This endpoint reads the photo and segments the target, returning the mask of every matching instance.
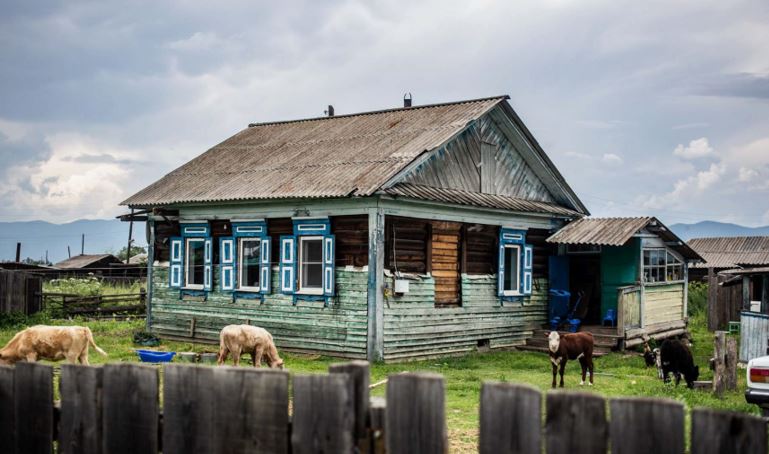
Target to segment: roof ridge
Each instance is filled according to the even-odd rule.
[[[485,101],[496,100],[500,101],[510,99],[510,95],[501,95],[472,99],[422,105],[417,105],[409,107],[402,107],[361,112],[339,115],[329,116],[311,117],[299,119],[254,123],[249,123],[248,128],[254,127],[274,125],[315,121],[324,120],[332,120],[340,118],[347,118],[357,116],[373,115],[405,110],[418,110],[443,106],[465,104]]]

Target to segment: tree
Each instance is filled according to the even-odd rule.
[[[129,258],[134,256],[138,254],[143,254],[147,252],[146,247],[135,246],[131,246]],[[121,261],[126,261],[126,247],[123,247],[116,255]]]

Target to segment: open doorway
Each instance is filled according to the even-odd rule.
[[[572,244],[567,247],[567,254],[569,261],[569,288],[572,305],[577,304],[573,314],[582,321],[582,325],[601,325],[601,260],[600,249],[575,248]]]

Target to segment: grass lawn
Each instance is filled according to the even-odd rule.
[[[509,351],[425,361],[384,365],[376,364],[371,367],[371,383],[377,382],[390,374],[406,371],[426,371],[440,373],[446,378],[447,423],[453,452],[475,452],[477,447],[479,394],[481,383],[487,380],[528,383],[544,391],[548,390],[551,382],[551,367],[546,354]],[[716,399],[711,392],[688,390],[683,383],[677,387],[672,384],[665,384],[656,378],[656,370],[645,368],[643,360],[638,354],[613,353],[595,360],[595,387],[579,387],[579,362],[569,362],[566,373],[566,389],[587,390],[609,397],[618,396],[646,396],[670,398],[685,404],[688,409],[701,406],[759,414],[757,407],[747,404],[744,399],[745,379],[744,368],[738,371],[739,386],[737,391],[728,393],[721,399]],[[52,323],[86,325],[92,329],[97,344],[110,354],[106,359],[91,349],[90,359],[92,364],[101,364],[106,362],[139,361],[132,349],[132,333],[144,327],[144,320],[128,321],[57,321]],[[713,352],[713,335],[704,328],[704,319],[697,317],[691,321],[691,331],[693,336],[695,361],[701,368],[701,381],[713,378],[706,364]],[[297,374],[326,373],[329,364],[340,360],[326,357],[282,353],[288,371]],[[216,345],[169,342],[163,343],[159,349],[181,352],[187,351],[216,352]],[[0,344],[4,345],[21,326],[0,329]],[[373,390],[373,395],[384,395],[385,385]],[[244,355],[243,365],[249,362]]]

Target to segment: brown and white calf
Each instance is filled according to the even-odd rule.
[[[552,364],[552,371],[553,375],[552,388],[556,388],[556,377],[560,365],[560,387],[564,387],[564,372],[567,361],[578,359],[581,365],[582,371],[582,377],[580,385],[584,385],[587,371],[590,373],[589,384],[593,386],[593,353],[594,343],[592,334],[588,332],[571,333],[560,336],[558,332],[552,331],[548,336],[548,344],[550,360]]]
[[[279,356],[271,334],[266,330],[262,328],[249,325],[229,325],[224,327],[220,333],[220,348],[218,356],[218,364],[221,365],[226,361],[228,354],[232,354],[235,367],[239,365],[240,357],[242,353],[249,353],[252,358],[253,367],[260,367],[262,357],[265,356],[271,368],[283,368],[283,361]]]
[[[53,326],[38,325],[28,328],[16,334],[0,351],[0,364],[13,364],[19,361],[35,362],[39,359],[45,359],[55,361],[65,359],[72,363],[89,364],[88,359],[89,346],[93,346],[100,354],[107,356],[107,353],[95,344],[91,330],[87,327],[73,326]]]

